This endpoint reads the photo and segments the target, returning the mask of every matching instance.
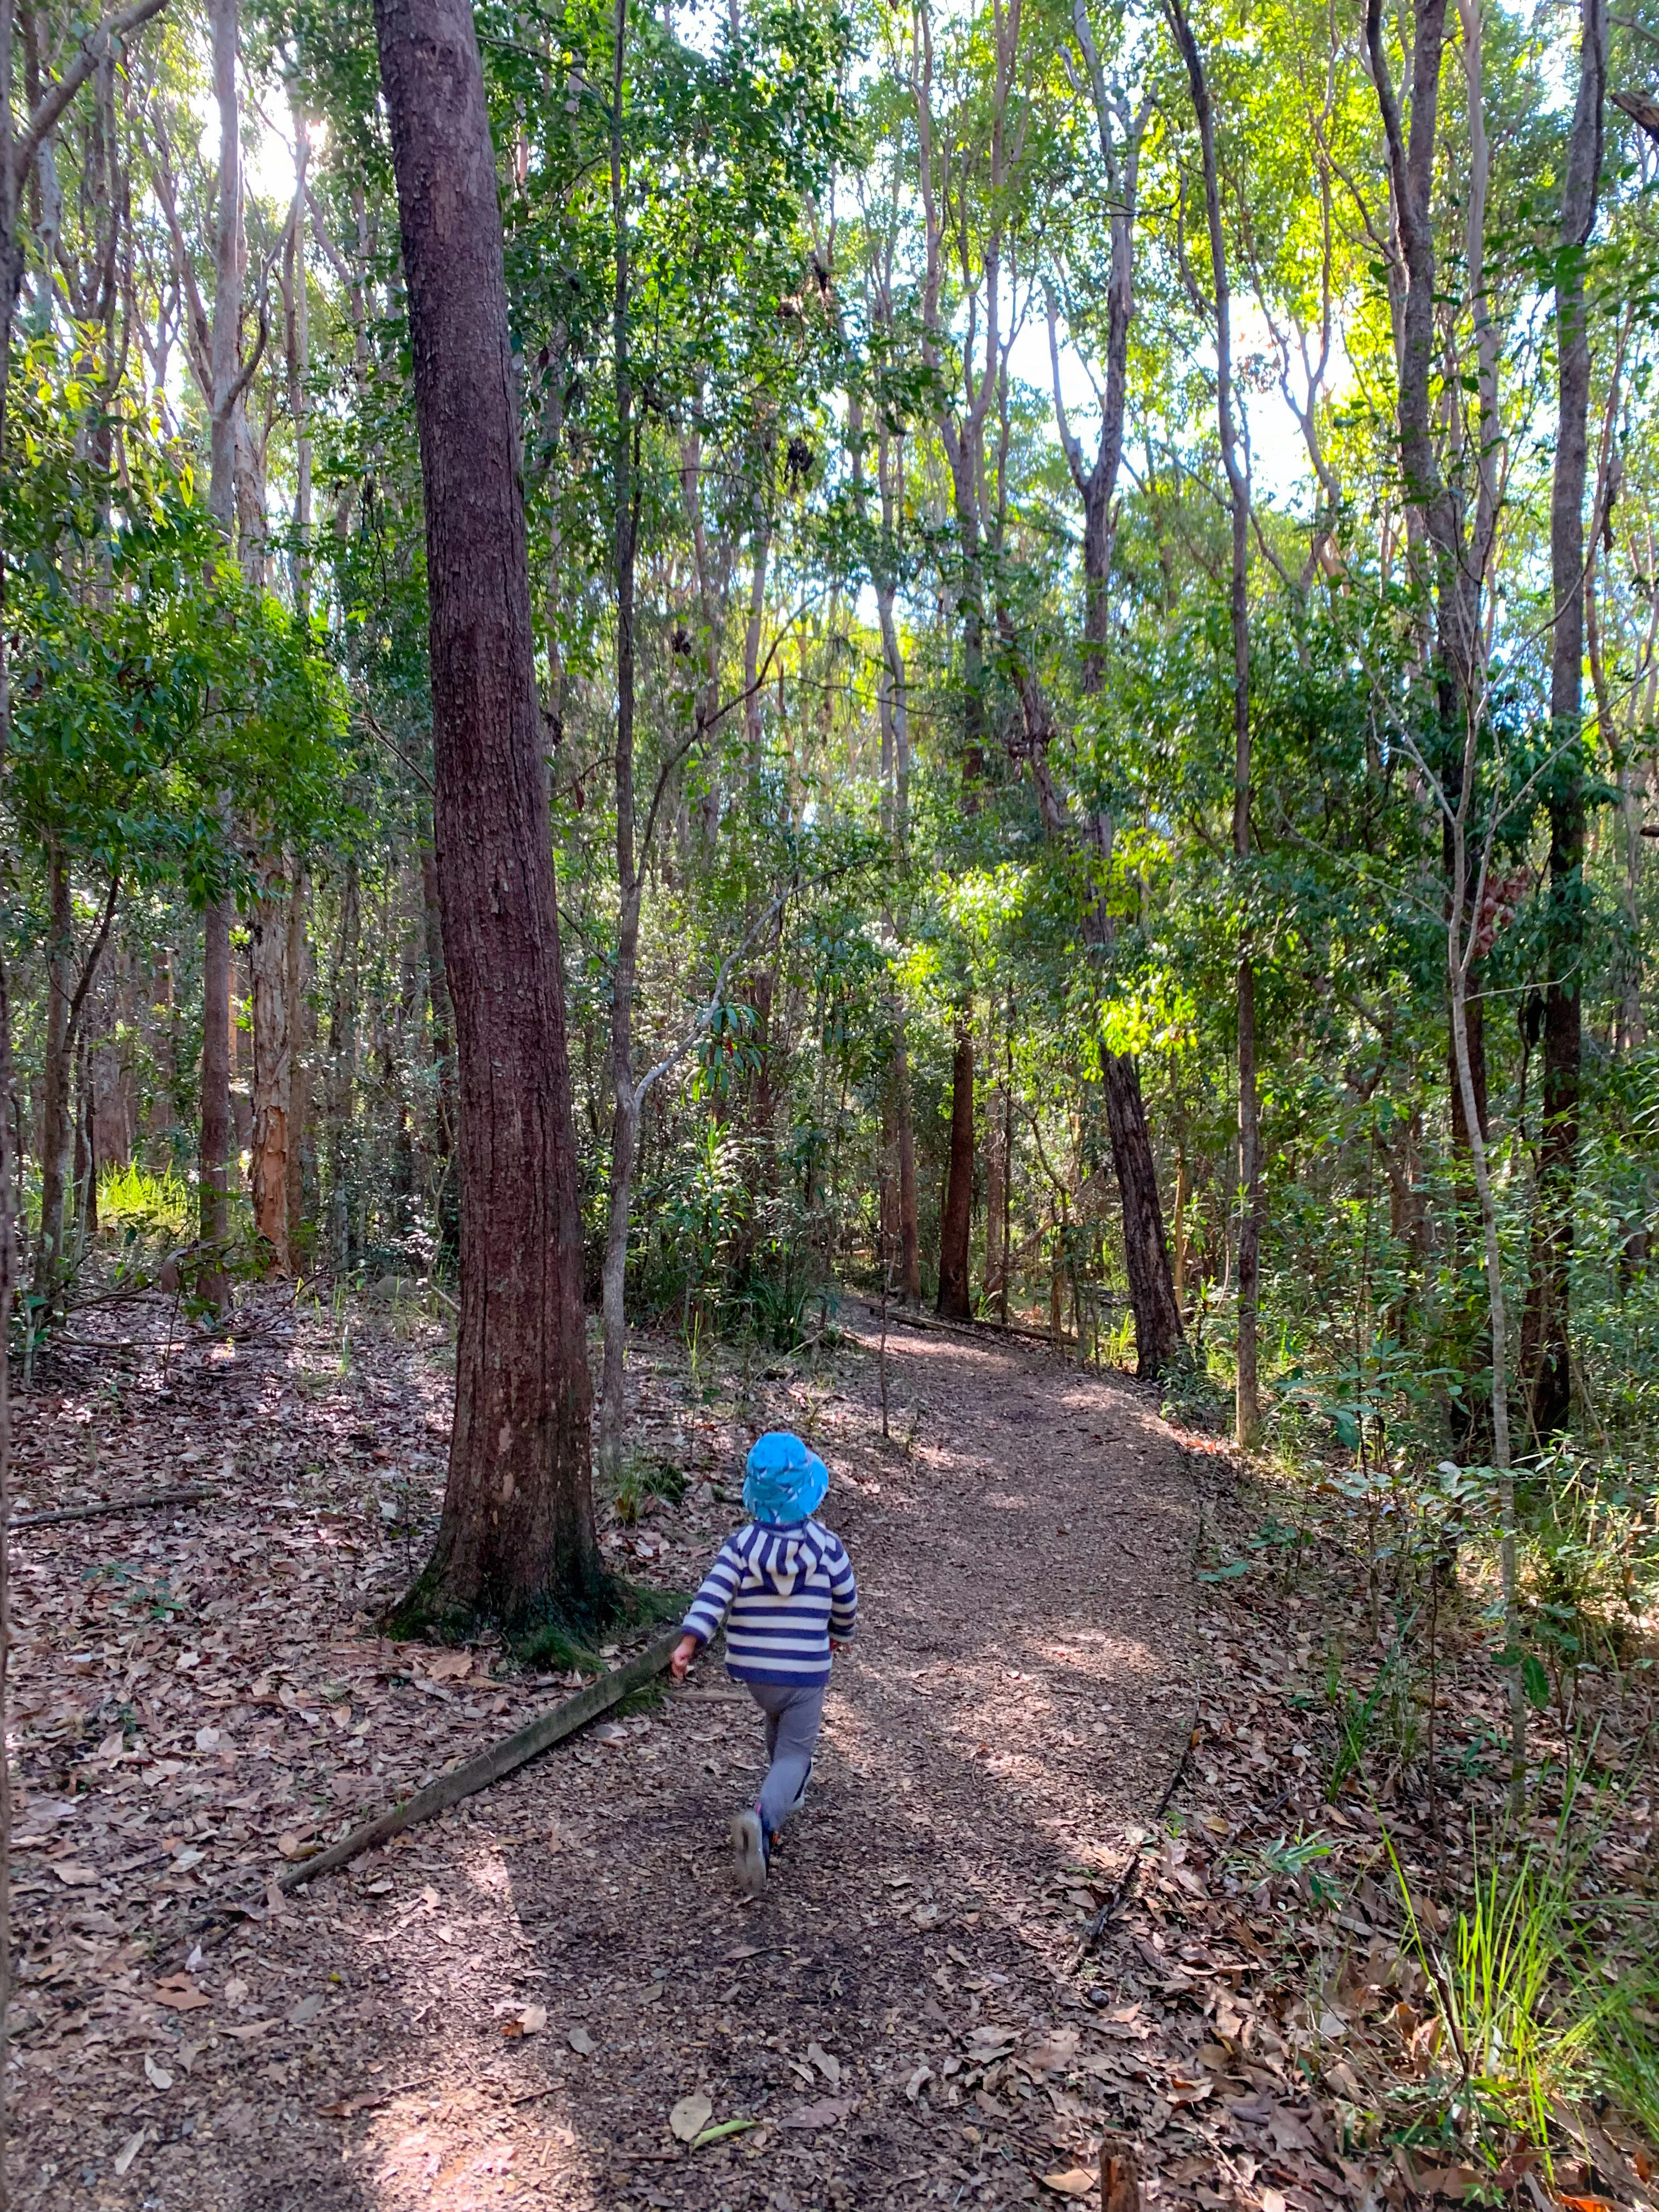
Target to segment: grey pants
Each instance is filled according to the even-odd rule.
[[[775,1834],[803,1800],[821,1724],[825,1689],[823,1684],[799,1686],[750,1682],[746,1686],[766,1717],[765,1736],[769,1767],[757,1802],[762,1824],[769,1838]]]

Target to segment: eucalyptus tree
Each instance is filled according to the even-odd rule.
[[[437,845],[447,973],[455,1017],[460,1112],[461,1312],[455,1414],[443,1516],[433,1558],[404,1603],[404,1618],[456,1624],[483,1613],[522,1632],[556,1608],[591,1612],[603,1595],[592,1492],[581,1230],[556,890],[534,665],[526,540],[495,153],[471,13],[466,0],[379,0],[375,21],[397,179],[426,517]]]

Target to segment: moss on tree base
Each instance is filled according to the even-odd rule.
[[[602,1569],[582,1592],[544,1597],[508,1616],[485,1599],[466,1604],[445,1589],[441,1567],[431,1561],[408,1590],[379,1620],[380,1632],[396,1640],[460,1645],[488,1634],[499,1635],[513,1656],[522,1665],[562,1672],[578,1667],[588,1671],[600,1664],[596,1645],[607,1631],[678,1619],[689,1601],[687,1594],[636,1586]]]

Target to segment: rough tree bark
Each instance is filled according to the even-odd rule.
[[[914,1127],[903,1007],[896,994],[893,1079],[898,1175],[897,1185],[900,1286],[903,1299],[915,1305],[921,1297],[921,1262]]]
[[[492,1617],[522,1632],[553,1611],[590,1613],[605,1589],[592,1505],[581,1231],[549,807],[534,668],[527,553],[495,160],[474,27],[467,0],[376,0],[375,22],[399,206],[426,516],[438,874],[459,1073],[461,1253],[456,1409],[442,1520],[434,1555],[401,1609],[403,1623]]]
[[[456,1129],[455,1079],[452,1012],[444,951],[435,854],[428,843],[422,848],[423,915],[432,1060],[436,1088],[434,1149],[440,1179],[434,1209],[441,1247],[452,1260],[459,1251],[459,1237],[455,1170]]]
[[[1584,629],[1585,495],[1591,360],[1583,252],[1595,222],[1602,157],[1607,35],[1607,0],[1582,0],[1580,79],[1568,149],[1557,244],[1558,419],[1551,513],[1552,635],[1551,702],[1553,744],[1559,753],[1550,787],[1549,973],[1544,998],[1542,1130],[1528,1290],[1522,1328],[1521,1370],[1533,1432],[1540,1440],[1565,1426],[1571,1405],[1570,1277],[1578,1145],[1582,1046],[1581,977],[1585,952],[1585,788],[1580,736]]]
[[[1248,580],[1249,486],[1239,453],[1231,388],[1231,309],[1212,106],[1203,61],[1182,0],[1165,0],[1165,11],[1183,58],[1200,134],[1211,260],[1216,351],[1218,420],[1224,471],[1229,483],[1231,531],[1230,608],[1234,661],[1234,855],[1242,876],[1250,852],[1250,675]],[[1259,1264],[1261,1202],[1254,964],[1247,932],[1243,939],[1237,974],[1238,1111],[1240,1210],[1237,1232],[1236,1438],[1242,1448],[1254,1444],[1261,1428],[1258,1363]]]
[[[975,1158],[974,1103],[975,1059],[971,1009],[958,1012],[953,1059],[950,1158],[940,1237],[940,1260],[938,1310],[943,1317],[962,1319],[972,1317],[969,1267],[973,1180]]]

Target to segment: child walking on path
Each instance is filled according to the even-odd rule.
[[[743,1502],[753,1518],[727,1539],[689,1611],[670,1668],[678,1680],[726,1619],[728,1674],[746,1685],[764,1715],[769,1771],[756,1806],[732,1817],[732,1832],[739,1881],[751,1896],[763,1893],[775,1835],[804,1799],[831,1669],[831,1650],[851,1639],[858,1601],[853,1568],[840,1539],[812,1517],[828,1490],[828,1470],[796,1435],[770,1431],[758,1439],[748,1455]]]

